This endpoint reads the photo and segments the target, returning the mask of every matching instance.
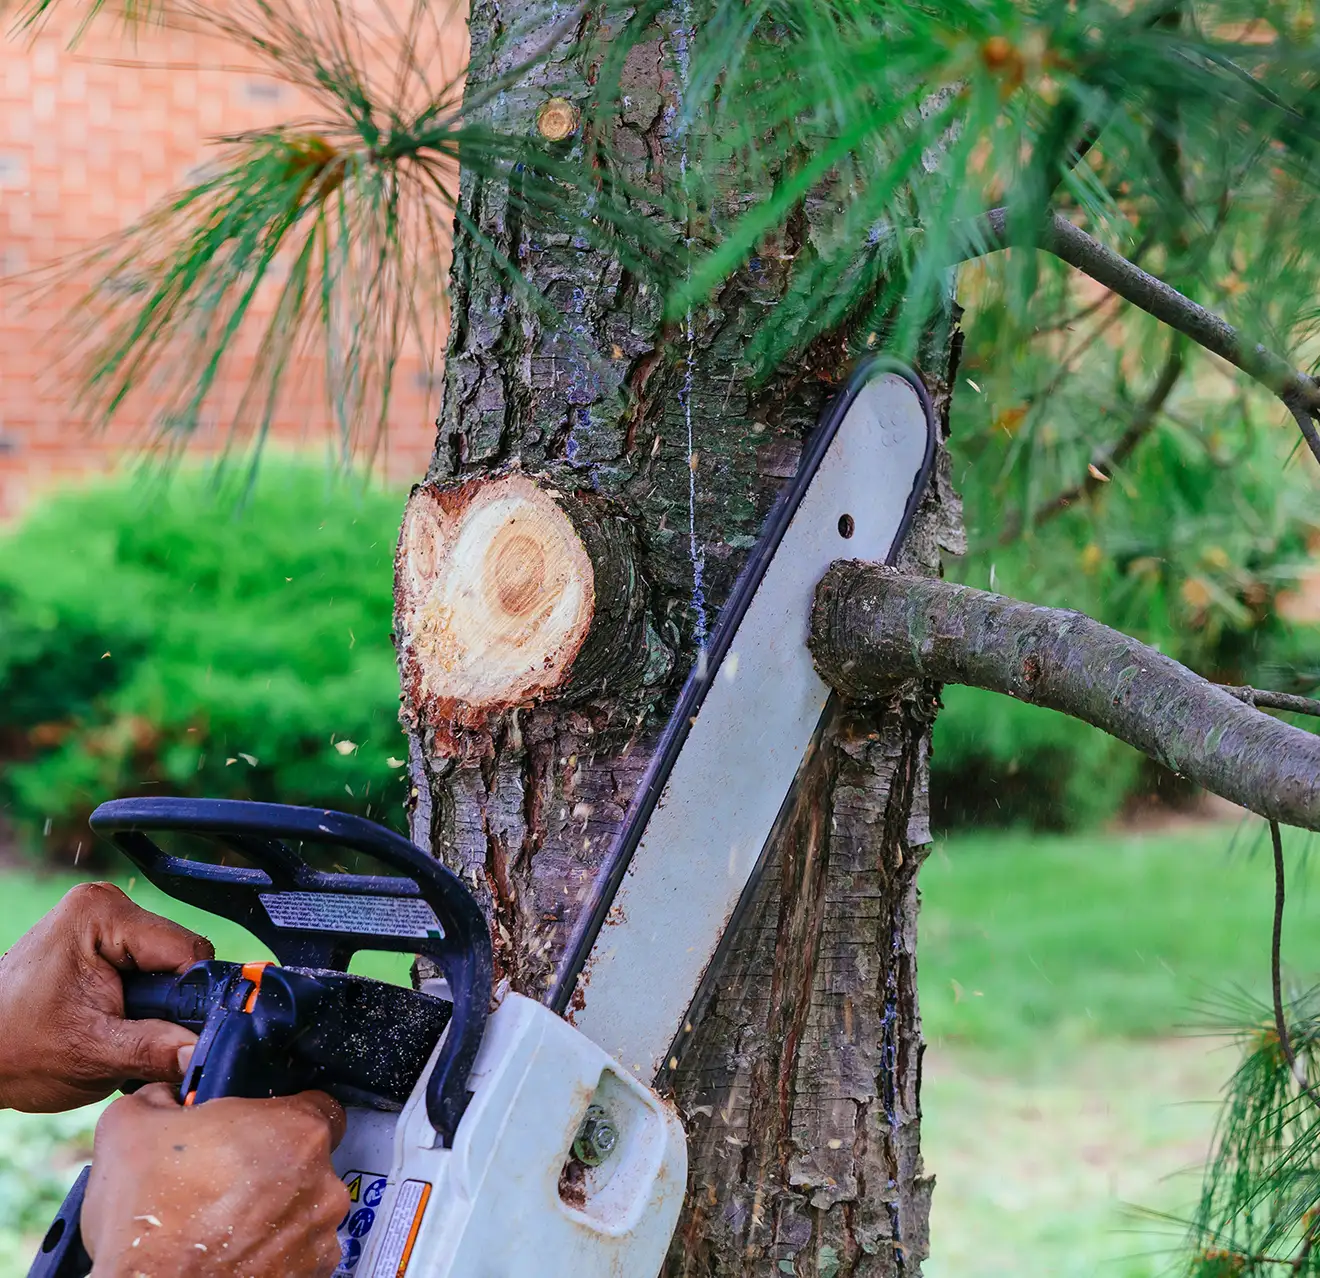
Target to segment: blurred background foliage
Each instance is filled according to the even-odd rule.
[[[989,259],[960,276],[967,334],[953,412],[954,480],[964,499],[968,552],[945,561],[947,574],[968,584],[1059,607],[1075,608],[1157,647],[1212,680],[1307,694],[1320,679],[1320,581],[1313,464],[1274,399],[1101,288],[1047,263],[1039,290],[1022,312],[1005,297],[1013,286],[1013,263]],[[1061,715],[971,688],[948,688],[936,728],[934,800],[942,824],[1025,822],[1047,828],[1087,827],[1151,796],[1176,806],[1195,796],[1133,750]]]
[[[85,818],[99,802],[122,795],[151,792],[258,799],[338,807],[399,825],[407,748],[396,719],[397,683],[390,640],[392,559],[402,495],[332,474],[323,464],[266,456],[256,478],[188,469],[172,475],[130,476],[60,493],[41,503],[0,541],[0,802],[23,847],[64,863],[92,852]]]

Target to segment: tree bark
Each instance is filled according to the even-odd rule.
[[[435,454],[425,484],[415,490],[397,564],[398,626],[413,782],[412,835],[462,874],[490,909],[499,979],[532,996],[543,995],[585,890],[615,836],[681,684],[824,403],[867,346],[842,334],[766,384],[754,385],[743,353],[751,331],[782,291],[788,261],[811,232],[808,220],[686,324],[665,328],[657,292],[581,241],[513,216],[504,187],[463,173],[460,199],[469,216],[561,313],[560,325],[548,325],[470,239],[457,234],[452,281],[453,320]],[[934,695],[916,681],[880,704],[837,705],[814,751],[795,817],[786,824],[717,993],[672,1084],[691,1143],[689,1201],[666,1271],[669,1275],[873,1278],[918,1274],[926,1247],[930,1187],[919,1154],[920,1025],[915,984],[916,873],[929,841],[925,769]],[[627,579],[634,638],[592,627],[577,656],[510,695],[461,695],[436,675],[436,634],[418,646],[438,586],[414,540],[419,513],[455,504],[469,486],[520,473],[553,496],[594,565]],[[680,32],[671,18],[628,54],[613,145],[633,183],[659,182],[665,156],[676,170]],[[566,44],[488,105],[502,128],[536,130],[538,115],[583,101],[596,68]],[[961,549],[960,513],[942,450],[935,479],[901,559],[911,573],[936,573],[940,549]],[[510,38],[494,0],[472,6],[473,90],[510,69],[533,43]],[[922,353],[919,370],[946,416],[955,334],[948,322]],[[534,612],[532,574],[513,563],[508,588],[485,594]]]
[[[854,698],[886,698],[913,679],[977,686],[1070,714],[1131,744],[1176,773],[1273,821],[1320,830],[1320,737],[1267,716],[1230,691],[1209,682],[1160,652],[1075,611],[1042,607],[963,586],[894,572],[877,565],[842,562],[833,565],[818,588],[810,645],[818,671],[834,688]]]

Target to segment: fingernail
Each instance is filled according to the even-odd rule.
[[[186,1074],[190,1064],[194,1051],[194,1045],[190,1044],[179,1047],[177,1054],[177,1059],[179,1071],[181,1075]]]

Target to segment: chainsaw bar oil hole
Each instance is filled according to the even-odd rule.
[[[850,514],[846,514],[841,515],[838,521],[838,529],[840,536],[845,539],[849,539],[854,535],[855,529],[855,522],[853,518]]]

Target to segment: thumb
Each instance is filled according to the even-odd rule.
[[[89,1034],[89,1055],[106,1080],[136,1079],[151,1082],[179,1083],[183,1075],[180,1056],[182,1049],[192,1049],[198,1038],[190,1029],[160,1020],[122,1020],[104,1018],[98,1032],[95,1027]]]

